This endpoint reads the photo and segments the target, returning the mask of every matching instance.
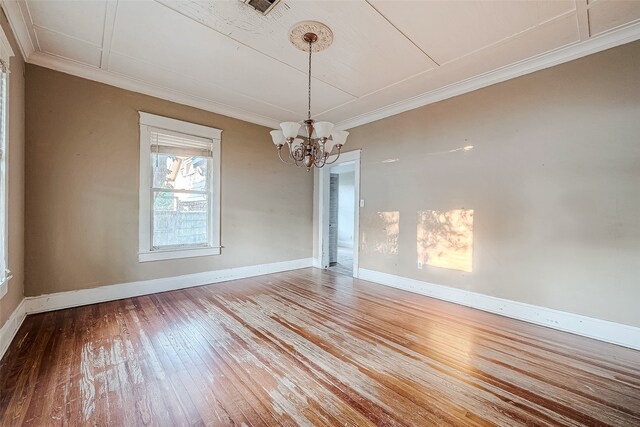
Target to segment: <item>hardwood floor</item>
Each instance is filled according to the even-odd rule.
[[[0,425],[95,425],[104,426],[165,425],[565,425],[640,425],[640,352],[611,345],[315,269],[302,270],[28,316],[0,366]]]

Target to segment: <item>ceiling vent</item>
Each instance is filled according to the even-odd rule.
[[[252,7],[263,15],[267,15],[275,6],[281,0],[240,0]]]

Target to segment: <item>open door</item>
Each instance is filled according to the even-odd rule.
[[[360,150],[342,153],[338,161],[317,171],[315,184],[317,188],[314,221],[317,225],[316,244],[317,250],[314,261],[314,266],[332,270],[342,274],[358,277],[359,227],[359,215],[360,201],[359,197],[360,171]]]

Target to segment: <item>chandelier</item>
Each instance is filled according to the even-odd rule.
[[[290,31],[289,38],[292,44],[299,49],[308,52],[308,110],[307,119],[302,122],[284,122],[280,124],[281,130],[272,130],[270,134],[277,149],[280,160],[288,164],[294,164],[298,167],[305,166],[308,172],[312,167],[321,168],[326,165],[334,163],[339,157],[341,149],[345,143],[348,135],[348,131],[333,130],[334,124],[324,121],[317,122],[311,118],[311,75],[312,53],[321,51],[330,46],[333,40],[333,35],[330,29],[324,24],[313,21],[306,21],[295,25]],[[336,158],[329,162],[328,159],[335,150]],[[287,152],[285,161],[282,155],[283,146]],[[299,136],[300,130],[304,126],[304,136]]]

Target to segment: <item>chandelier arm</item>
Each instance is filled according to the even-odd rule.
[[[286,161],[282,158],[281,151],[282,151],[280,147],[278,150],[278,154],[279,158],[283,163],[291,165],[296,163],[293,162]],[[286,150],[289,152],[289,157],[291,158],[290,150]]]
[[[325,156],[325,143],[322,143],[318,142],[318,152],[320,155],[318,156],[324,158]]]
[[[313,159],[314,157],[313,163],[317,168],[321,168],[324,164],[326,160],[324,156],[324,153],[322,145],[320,141],[321,140],[314,140],[313,143]]]
[[[295,162],[295,159],[292,152],[291,147],[289,147],[288,152],[289,158]]]
[[[299,161],[295,156],[295,154],[291,154],[290,152],[291,156],[292,161],[293,159],[293,165],[294,163],[296,167],[300,167]]]
[[[297,165],[297,162],[301,162],[304,158],[304,153],[302,149],[300,148],[298,148],[292,152],[292,157],[296,163]]]
[[[314,165],[318,168],[322,168],[326,163],[326,158],[322,157],[320,157],[319,160],[314,160]]]
[[[338,159],[341,153],[340,149],[338,147],[338,152],[335,159],[334,160],[330,162],[326,162],[326,160],[325,159],[325,164],[329,165],[335,163]],[[328,156],[327,157],[328,159]]]
[[[302,166],[304,158],[304,153],[301,148],[297,148],[292,154],[292,157],[296,166],[296,167],[300,168]]]

